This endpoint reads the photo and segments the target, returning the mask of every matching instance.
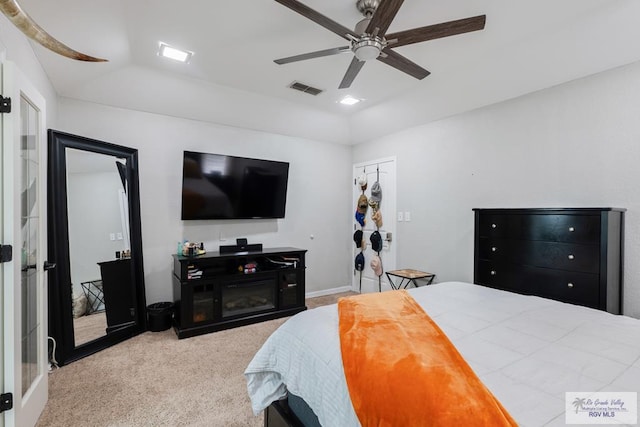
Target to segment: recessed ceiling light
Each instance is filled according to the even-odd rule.
[[[359,103],[361,100],[348,95],[349,96],[345,96],[342,100],[338,101],[342,104],[347,105],[353,105]]]
[[[182,50],[168,45],[164,43],[160,42],[159,47],[158,55],[164,57],[184,63],[188,63],[192,56],[193,52]]]

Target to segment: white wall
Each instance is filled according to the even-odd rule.
[[[123,188],[116,168],[115,161],[111,161],[113,172],[81,173],[68,173],[67,180],[69,235],[69,244],[71,275],[71,279],[75,292],[81,292],[81,283],[101,279],[101,274],[98,262],[104,262],[116,259],[115,252],[127,249],[123,239],[109,240],[112,232],[116,237],[123,234],[120,210],[119,195],[118,191]]]
[[[68,97],[117,107],[209,122],[285,135],[297,136],[310,139],[348,144],[350,136],[347,117],[277,98],[261,95],[202,81],[186,78],[180,74],[161,72],[144,67],[132,65],[101,75],[95,79],[77,84],[63,92]]]
[[[177,242],[183,239],[205,243],[205,249],[217,251],[220,244],[234,244],[237,237],[246,237],[250,243],[262,243],[266,247],[290,246],[308,249],[306,278],[307,292],[320,291],[350,285],[351,241],[351,147],[342,145],[218,125],[204,122],[121,109],[62,98],[59,107],[59,130],[139,149],[139,161],[143,249],[147,303],[172,300],[171,281],[172,254],[176,252]],[[182,173],[182,158],[184,150],[218,153],[290,162],[288,194],[285,218],[280,220],[236,220],[180,221]]]
[[[412,212],[412,222],[398,222],[398,267],[426,269],[437,274],[437,281],[458,280],[473,281],[473,208],[508,207],[626,207],[624,313],[640,318],[640,167],[640,62],[631,65],[446,119],[410,129],[354,147],[354,162],[393,155],[398,157],[398,210]]]

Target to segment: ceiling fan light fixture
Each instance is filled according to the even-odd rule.
[[[380,54],[380,50],[374,46],[363,46],[356,49],[354,53],[358,60],[363,61],[372,60],[377,58]]]
[[[162,57],[168,58],[177,61],[185,63],[189,62],[194,52],[187,51],[170,46],[160,41],[158,55]]]
[[[382,50],[386,47],[386,41],[378,37],[368,36],[364,36],[357,40],[352,43],[352,50],[356,57],[360,61],[364,61],[376,59],[380,54]]]

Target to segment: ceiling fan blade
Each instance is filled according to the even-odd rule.
[[[366,31],[368,34],[372,34],[377,27],[378,31],[377,34],[384,35],[402,5],[404,0],[383,0],[377,8],[368,25]]]
[[[351,30],[334,21],[296,0],[275,0],[275,1],[313,21],[340,36],[348,40],[352,40],[346,35],[348,34],[354,37],[358,36]]]
[[[405,57],[392,50],[387,48],[382,51],[387,56],[380,55],[377,59],[382,62],[408,74],[420,80],[428,76],[430,72],[411,61]]]
[[[340,47],[334,48],[302,54],[284,58],[274,60],[275,63],[280,65],[304,60],[327,56],[338,54],[345,52],[350,52],[351,48],[347,46]]]
[[[339,89],[349,88],[355,78],[362,68],[366,61],[360,61],[354,56],[351,63],[344,76],[339,86]]]
[[[390,43],[393,48],[420,42],[447,37],[455,35],[484,29],[486,20],[486,14],[474,17],[451,21],[433,25],[407,30],[385,35],[385,37]],[[398,40],[392,43],[391,40]]]

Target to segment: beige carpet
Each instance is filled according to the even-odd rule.
[[[83,316],[73,319],[74,329],[74,334],[76,346],[93,340],[99,337],[106,335],[107,322],[106,321],[106,312],[102,311]]]
[[[147,332],[103,351],[53,371],[49,376],[49,401],[36,426],[112,426],[122,427],[145,426],[202,426],[223,427],[264,425],[262,415],[254,416],[251,410],[243,372],[255,353],[270,334],[287,319],[284,318],[180,340],[172,330],[161,332]],[[307,300],[307,306],[311,308],[336,302],[337,298],[352,293],[342,293]]]

